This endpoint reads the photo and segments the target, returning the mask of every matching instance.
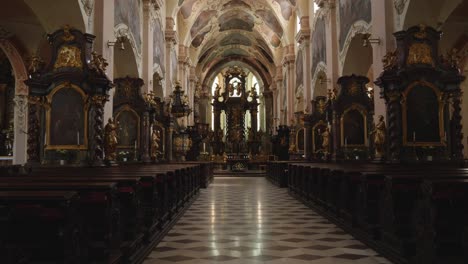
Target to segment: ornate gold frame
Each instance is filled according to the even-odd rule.
[[[64,89],[73,89],[77,91],[81,96],[83,100],[84,106],[84,140],[83,144],[77,145],[46,145],[44,150],[56,150],[60,149],[73,150],[87,150],[88,142],[88,122],[89,102],[88,97],[80,87],[69,82],[65,82],[55,87],[46,97],[45,110],[46,108],[46,131],[47,143],[51,142],[50,139],[50,135],[51,127],[50,129],[51,117],[51,106],[53,97],[59,90]]]
[[[322,125],[326,127],[329,125],[322,120],[321,120],[315,124],[312,128],[312,150],[314,154],[316,151],[315,141],[316,133],[315,134],[316,128],[320,125]]]
[[[305,150],[305,138],[306,132],[304,127],[300,127],[297,131],[295,136],[296,152],[302,151],[303,153]],[[301,150],[297,147],[299,147],[298,142],[299,144],[299,133],[302,129],[304,133],[303,135],[304,135],[303,141],[304,139],[304,149]]]
[[[131,107],[127,104],[120,108],[118,112],[115,113],[115,121],[118,121],[118,118],[122,112],[127,111],[129,111],[133,113],[137,118],[137,147],[139,150],[140,146],[140,135],[141,131],[140,124],[140,115]],[[117,147],[119,149],[130,149],[128,148],[134,149],[134,145],[122,145],[118,144]]]
[[[344,117],[348,112],[352,110],[356,110],[363,116],[364,126],[364,144],[347,144],[347,147],[367,147],[368,145],[368,138],[367,117],[367,112],[364,108],[364,107],[358,104],[354,103],[343,112],[340,118],[340,129],[341,147],[345,146],[344,125]]]
[[[446,146],[446,143],[444,141],[444,105],[445,107],[444,93],[439,91],[439,89],[433,84],[422,80],[420,81],[416,81],[410,84],[406,90],[402,94],[402,119],[403,123],[402,127],[403,131],[403,145],[406,146]],[[438,115],[439,119],[439,133],[440,141],[430,142],[417,142],[408,141],[407,120],[407,104],[406,102],[407,96],[412,89],[418,85],[419,85],[431,88],[437,96],[439,107]]]

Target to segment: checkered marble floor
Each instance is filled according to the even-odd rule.
[[[315,264],[345,264],[349,263],[368,264],[386,264],[391,263],[304,205],[287,194],[287,190],[278,188],[270,183],[264,178],[245,178],[215,178],[214,183],[207,189],[201,190],[201,194],[191,207],[162,241],[145,260],[144,264],[164,264],[168,263],[187,264],[212,263],[235,264],[255,264],[260,263],[277,264],[281,263],[288,264],[310,263]]]

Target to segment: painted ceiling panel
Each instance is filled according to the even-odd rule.
[[[192,37],[194,37],[198,35],[203,28],[207,26],[211,19],[211,18],[217,14],[217,11],[213,10],[205,10],[204,12],[203,10],[197,18],[190,31]]]
[[[233,33],[223,38],[220,43],[222,45],[220,46],[234,45],[238,45],[251,46],[252,44],[251,40],[247,37],[239,33]]]
[[[224,8],[239,7],[243,7],[249,10],[251,9],[251,6],[245,2],[241,0],[232,0],[223,5]]]
[[[258,15],[270,29],[281,37],[283,36],[283,32],[284,33],[280,23],[279,22],[276,18],[274,14],[271,10],[267,10],[266,9],[262,10],[258,10],[256,11],[256,15]]]
[[[246,12],[234,10],[226,13],[220,16],[218,20],[219,22],[220,32],[233,29],[245,30],[248,31],[253,31],[255,19],[254,16]]]

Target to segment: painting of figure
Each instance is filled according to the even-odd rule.
[[[364,127],[365,129],[364,116],[357,110],[349,110],[344,116],[343,121],[344,139],[344,143],[348,145],[365,145],[365,134]]]
[[[311,39],[312,47],[312,75],[310,76],[314,76],[317,66],[320,62],[322,62],[326,64],[326,36],[325,21],[323,17],[319,18],[316,22],[314,31],[311,36],[312,40]]]
[[[342,50],[348,33],[350,29],[354,23],[360,20],[370,23],[372,19],[371,14],[371,0],[339,0],[340,31],[339,40],[340,46],[340,50]]]
[[[153,31],[153,46],[154,50],[153,59],[153,63],[159,65],[161,69],[163,74],[164,74],[165,70],[165,47],[164,42],[165,36],[162,27],[162,25],[159,19],[157,19],[155,25],[155,27]]]
[[[171,53],[171,60],[172,82],[174,85],[176,81],[178,81],[178,65],[177,55],[175,50],[174,49]]]
[[[52,99],[50,114],[50,124],[49,131],[50,135],[48,145],[80,145],[84,144],[85,119],[84,116],[84,102],[80,93],[74,89],[70,88],[62,88],[55,93]]]
[[[142,41],[141,36],[141,20],[140,12],[142,12],[141,4],[141,0],[115,0],[115,25],[124,24],[128,26],[135,39],[138,54],[141,53],[141,45]]]
[[[414,137],[414,142],[440,142],[439,123],[439,104],[437,96],[430,87],[422,86],[415,86],[409,93],[406,100],[407,110],[407,133],[408,141],[412,142]]]
[[[118,134],[118,147],[134,147],[135,142],[137,141],[138,129],[138,117],[132,111],[124,110],[118,114],[116,118],[120,128]]]
[[[301,48],[298,52],[296,60],[296,90],[299,86],[300,88],[303,84],[303,51]]]

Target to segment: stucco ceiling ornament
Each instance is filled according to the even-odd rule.
[[[81,0],[81,2],[85,11],[86,15],[89,16],[91,15],[94,7],[94,0]]]
[[[394,0],[394,5],[396,10],[399,15],[401,15],[403,12],[405,7],[408,0]]]

